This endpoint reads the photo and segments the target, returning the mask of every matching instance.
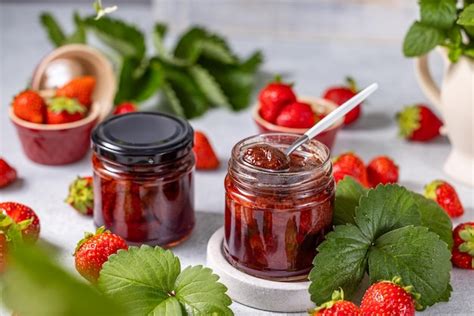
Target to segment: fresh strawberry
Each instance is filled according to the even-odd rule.
[[[358,306],[351,302],[344,299],[344,294],[342,289],[333,292],[331,300],[323,304],[309,313],[314,316],[356,316],[360,315],[360,310]]]
[[[352,177],[366,187],[369,187],[367,172],[366,168],[362,159],[355,154],[351,152],[347,152],[333,159],[333,173],[336,183],[343,179],[346,176],[350,176]]]
[[[77,121],[85,117],[87,109],[74,99],[69,98],[65,97],[57,97],[52,99],[47,108],[47,115],[46,124],[60,124],[72,122]]]
[[[69,194],[65,202],[69,204],[80,213],[86,215],[92,215],[93,213],[94,200],[93,191],[93,180],[91,176],[85,177],[78,177],[70,184],[69,189]]]
[[[130,102],[123,102],[115,107],[113,114],[116,115],[118,115],[137,111],[137,107],[134,103]]]
[[[332,101],[338,105],[341,105],[350,99],[358,93],[357,88],[355,82],[351,77],[346,78],[347,86],[339,86],[331,87],[325,91],[322,98],[327,99]],[[348,125],[356,121],[359,117],[361,113],[361,107],[362,103],[361,103],[347,114],[344,119],[344,124]]]
[[[195,155],[196,161],[196,167],[199,171],[200,169],[204,170],[208,170],[217,169],[220,163],[218,158],[213,149],[207,137],[203,132],[199,131],[194,131],[194,145],[193,150]]]
[[[296,96],[292,89],[291,85],[286,84],[281,82],[280,78],[278,76],[276,80],[268,84],[265,88],[260,91],[259,97],[260,107],[259,112],[263,119],[271,123],[275,123],[278,115],[285,106],[296,101]]]
[[[74,255],[75,257],[75,263],[76,269],[81,275],[92,283],[96,282],[103,264],[108,260],[109,256],[116,253],[121,249],[127,250],[128,247],[124,239],[108,231],[107,232],[103,226],[98,228],[95,234],[90,233],[86,233],[84,238],[78,242]]]
[[[61,97],[74,98],[80,103],[88,109],[89,109],[92,103],[92,95],[95,87],[96,81],[94,77],[90,76],[84,76],[75,78],[62,87],[56,90],[56,96]]]
[[[374,187],[380,184],[397,183],[399,175],[398,167],[393,160],[386,156],[380,156],[375,158],[368,164],[367,169],[368,180],[372,187]]]
[[[14,114],[19,118],[23,120],[35,123],[44,123],[45,119],[46,111],[46,105],[43,99],[39,94],[34,91],[30,90],[26,90],[16,95],[12,103]]]
[[[40,231],[40,221],[38,217],[34,211],[29,207],[25,205],[19,203],[13,202],[0,202],[0,209],[4,211],[15,223],[23,225],[26,221],[29,221],[27,225],[21,227],[22,234],[24,240],[30,242],[34,242],[38,239]]]
[[[310,105],[306,103],[296,101],[285,106],[278,116],[276,122],[277,125],[286,127],[295,128],[307,128],[312,127],[315,123],[315,116]]]
[[[10,184],[15,181],[17,177],[17,173],[15,169],[8,164],[4,159],[0,158],[0,188],[8,186]]]
[[[412,289],[412,286],[402,287],[400,284],[401,278],[395,278],[391,281],[381,281],[370,286],[364,294],[360,307],[362,316],[383,315],[414,316],[416,307],[420,307],[416,301],[419,297],[419,294],[411,293]]]
[[[463,269],[470,269],[474,270],[474,222],[468,222],[457,225],[453,232],[453,237],[454,243],[452,251],[452,263],[456,266]]]
[[[8,216],[4,210],[0,208],[0,274],[4,272],[6,268],[6,263],[7,251],[18,246],[23,242],[22,231],[26,229],[31,223],[33,219],[28,219],[17,223],[9,216]]]
[[[456,191],[450,184],[445,181],[441,180],[435,180],[425,186],[424,196],[435,201],[443,208],[450,217],[458,217],[464,214],[464,209],[458,196]]]
[[[397,119],[399,127],[399,134],[406,139],[414,141],[428,141],[440,135],[440,129],[443,125],[441,120],[425,105],[421,104],[405,107],[402,111],[397,114]]]

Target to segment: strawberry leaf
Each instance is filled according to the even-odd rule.
[[[367,191],[362,185],[351,177],[345,177],[344,179],[338,182],[336,189],[336,194],[333,223],[337,225],[342,224],[355,224],[355,210],[359,203],[360,198],[364,195],[366,195]]]
[[[58,47],[64,44],[66,37],[61,27],[56,20],[51,14],[47,13],[43,13],[40,17],[40,21],[43,27],[46,31],[51,42],[57,47]]]
[[[369,254],[369,273],[371,284],[380,280],[388,280],[396,276],[400,276],[405,284],[414,286],[414,291],[422,294],[419,303],[425,307],[430,306],[439,301],[446,293],[450,278],[451,265],[450,260],[451,254],[444,242],[440,240],[438,235],[428,231],[427,227],[419,227],[407,226],[386,233],[378,238],[370,249]]]
[[[190,73],[193,78],[207,98],[213,105],[222,106],[230,108],[231,106],[227,98],[223,92],[220,86],[206,69],[198,65],[190,66]]]
[[[334,290],[342,288],[347,297],[351,297],[357,290],[367,268],[367,254],[372,240],[367,239],[355,225],[348,224],[336,226],[334,231],[326,235],[326,239],[318,248],[318,253],[313,262],[314,267],[310,273],[309,278],[312,283],[309,288],[312,301],[319,305],[330,300]]]
[[[419,1],[421,13],[421,21],[426,24],[432,26],[444,29],[451,27],[456,20],[457,16],[456,7],[456,0],[421,0]]]
[[[420,22],[414,22],[411,26],[406,35],[404,40],[403,47],[403,51],[405,56],[410,57],[419,56],[423,55],[427,53],[443,42],[444,38],[444,35],[442,31],[434,27],[427,25],[423,24]]]
[[[232,311],[228,307],[231,303],[230,299],[225,293],[227,288],[218,282],[218,276],[214,275],[210,269],[201,266],[189,267],[181,272],[179,259],[170,251],[157,247],[143,246],[139,248],[131,246],[128,251],[121,251],[110,257],[101,270],[98,285],[105,293],[123,302],[132,315],[147,315],[151,314],[160,315],[174,314],[209,315],[213,314],[226,315],[231,315]]]

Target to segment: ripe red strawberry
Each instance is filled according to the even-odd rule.
[[[85,117],[87,109],[74,99],[69,98],[65,97],[57,97],[52,99],[47,108],[47,115],[46,124],[62,124],[77,121]]]
[[[194,145],[193,150],[195,155],[196,161],[196,169],[201,170],[208,170],[217,169],[220,163],[218,158],[213,149],[207,137],[203,132],[199,131],[194,131]]]
[[[296,101],[292,103],[285,106],[278,116],[276,122],[277,125],[286,127],[295,128],[308,128],[312,127],[315,123],[315,116],[310,104],[305,103]]]
[[[435,180],[425,186],[424,196],[435,201],[445,210],[450,217],[458,217],[464,214],[464,209],[458,196],[456,191],[450,184],[445,181],[441,180]]]
[[[81,275],[92,283],[95,283],[99,277],[99,274],[103,264],[108,260],[109,256],[116,253],[121,249],[127,250],[128,247],[124,239],[108,231],[107,232],[103,226],[98,228],[95,234],[90,233],[86,233],[84,238],[78,242],[74,255],[75,257],[75,263],[76,269]]]
[[[356,316],[360,315],[360,308],[353,303],[349,301],[344,300],[344,294],[342,289],[338,290],[333,292],[331,300],[323,304],[317,308],[311,311],[311,315],[316,316]]]
[[[406,139],[414,141],[428,141],[440,135],[440,129],[443,124],[441,120],[426,106],[422,104],[415,105],[406,107],[397,114],[397,118],[399,127],[399,134]]]
[[[134,103],[130,102],[123,102],[115,107],[113,114],[116,115],[118,115],[137,111],[137,107]]]
[[[43,99],[39,94],[34,91],[30,90],[26,90],[16,95],[12,103],[14,113],[20,119],[35,123],[44,123],[45,119],[46,109],[46,105]]]
[[[15,181],[17,177],[17,173],[15,169],[8,164],[4,159],[0,158],[0,188],[8,186],[10,184]]]
[[[276,80],[268,84],[265,88],[260,91],[259,97],[260,107],[259,112],[263,119],[271,123],[275,123],[278,115],[285,106],[296,101],[296,96],[292,89],[291,85],[286,84],[281,82],[280,78],[277,77]]]
[[[92,103],[92,95],[95,87],[96,81],[94,77],[90,76],[81,76],[73,79],[62,87],[56,90],[56,96],[61,97],[74,98],[80,103],[88,109],[89,109]]]
[[[398,167],[393,160],[386,156],[380,156],[373,159],[368,165],[367,170],[368,180],[372,187],[374,187],[380,184],[397,183],[399,175]]]
[[[69,189],[69,193],[67,198],[65,202],[69,204],[80,213],[86,215],[92,215],[93,213],[94,200],[93,191],[93,181],[92,177],[89,176],[85,177],[78,177],[70,184]]]
[[[22,227],[22,234],[24,240],[30,242],[34,242],[38,239],[40,231],[40,221],[38,217],[34,211],[29,207],[25,205],[19,203],[13,202],[0,202],[0,209],[5,211],[6,215],[8,215],[15,223],[20,224],[26,221],[31,221],[26,227]]]
[[[355,154],[351,152],[347,152],[338,156],[333,159],[333,173],[336,183],[343,179],[346,176],[350,176],[352,177],[366,187],[369,187],[367,172],[366,168],[362,159]]]
[[[412,286],[403,287],[399,285],[401,278],[395,278],[391,281],[381,281],[370,286],[365,293],[360,306],[361,314],[362,316],[382,315],[415,316],[415,307],[419,307],[416,301],[419,297],[419,294],[411,294]]]
[[[347,86],[339,86],[331,87],[325,91],[322,98],[327,99],[332,101],[338,105],[341,105],[357,94],[357,88],[355,82],[351,77],[346,78]],[[361,113],[361,107],[362,103],[361,103],[347,114],[344,119],[344,124],[348,125],[356,121],[359,117]]]
[[[474,222],[468,222],[457,225],[453,232],[453,237],[454,243],[452,251],[452,263],[456,266],[463,269],[470,269],[474,270]]]

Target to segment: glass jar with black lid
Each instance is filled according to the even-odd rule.
[[[133,245],[143,243],[168,247],[174,246],[188,237],[195,225],[193,173],[195,162],[193,151],[193,130],[189,123],[173,116],[154,112],[137,112],[112,117],[98,125],[92,134],[94,182],[94,221],[97,226],[103,226],[121,236]]]

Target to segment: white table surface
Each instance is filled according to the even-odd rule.
[[[393,157],[400,167],[400,183],[413,190],[420,192],[425,184],[437,178],[446,178],[441,169],[451,147],[445,137],[426,144],[408,143],[398,138],[394,115],[404,105],[426,100],[417,85],[412,69],[412,61],[403,58],[400,52],[403,32],[416,12],[402,5],[396,17],[399,30],[391,30],[388,39],[380,38],[383,25],[371,26],[371,10],[378,12],[391,11],[372,2],[369,8],[357,6],[367,19],[360,23],[362,29],[377,30],[372,37],[361,36],[354,41],[342,35],[346,30],[339,24],[335,37],[314,35],[298,39],[284,33],[267,34],[236,32],[231,36],[231,44],[239,53],[247,53],[258,47],[264,51],[266,59],[263,71],[284,74],[287,79],[295,81],[298,94],[319,95],[329,84],[338,82],[348,74],[355,76],[362,86],[376,80],[381,87],[364,108],[363,117],[353,126],[340,132],[333,154],[351,150],[356,152],[366,160],[382,153]],[[63,202],[70,182],[78,175],[91,175],[90,155],[78,163],[65,166],[51,167],[35,164],[24,156],[15,131],[7,116],[7,109],[13,95],[25,87],[36,64],[51,48],[38,22],[39,11],[50,10],[69,26],[72,9],[77,7],[83,12],[90,12],[89,5],[53,4],[0,4],[0,68],[1,72],[0,89],[0,154],[17,168],[21,179],[13,185],[0,191],[0,201],[14,200],[27,204],[37,211],[42,223],[41,237],[61,247],[63,264],[73,272],[73,248],[85,231],[95,230],[92,220],[79,215]],[[192,264],[205,264],[205,252],[207,241],[213,232],[223,225],[224,196],[223,181],[231,148],[239,140],[257,132],[248,110],[234,114],[223,110],[214,110],[191,122],[195,128],[203,130],[209,135],[222,162],[221,168],[214,172],[197,172],[196,177],[196,199],[197,223],[194,233],[188,241],[174,249],[184,266]],[[452,277],[453,292],[450,302],[438,304],[422,313],[428,315],[474,315],[474,272],[453,268]],[[153,20],[149,8],[144,6],[122,5],[116,14],[134,21],[147,31],[152,30]],[[448,178],[454,184],[466,209],[466,214],[460,219],[454,220],[455,224],[474,219],[474,190]],[[231,307],[237,315],[270,315],[270,313],[256,310],[234,303]],[[336,8],[323,14],[341,14]],[[329,26],[323,25],[322,29],[328,32]],[[333,5],[325,1],[320,2],[327,6]],[[358,19],[347,19],[353,23]]]

